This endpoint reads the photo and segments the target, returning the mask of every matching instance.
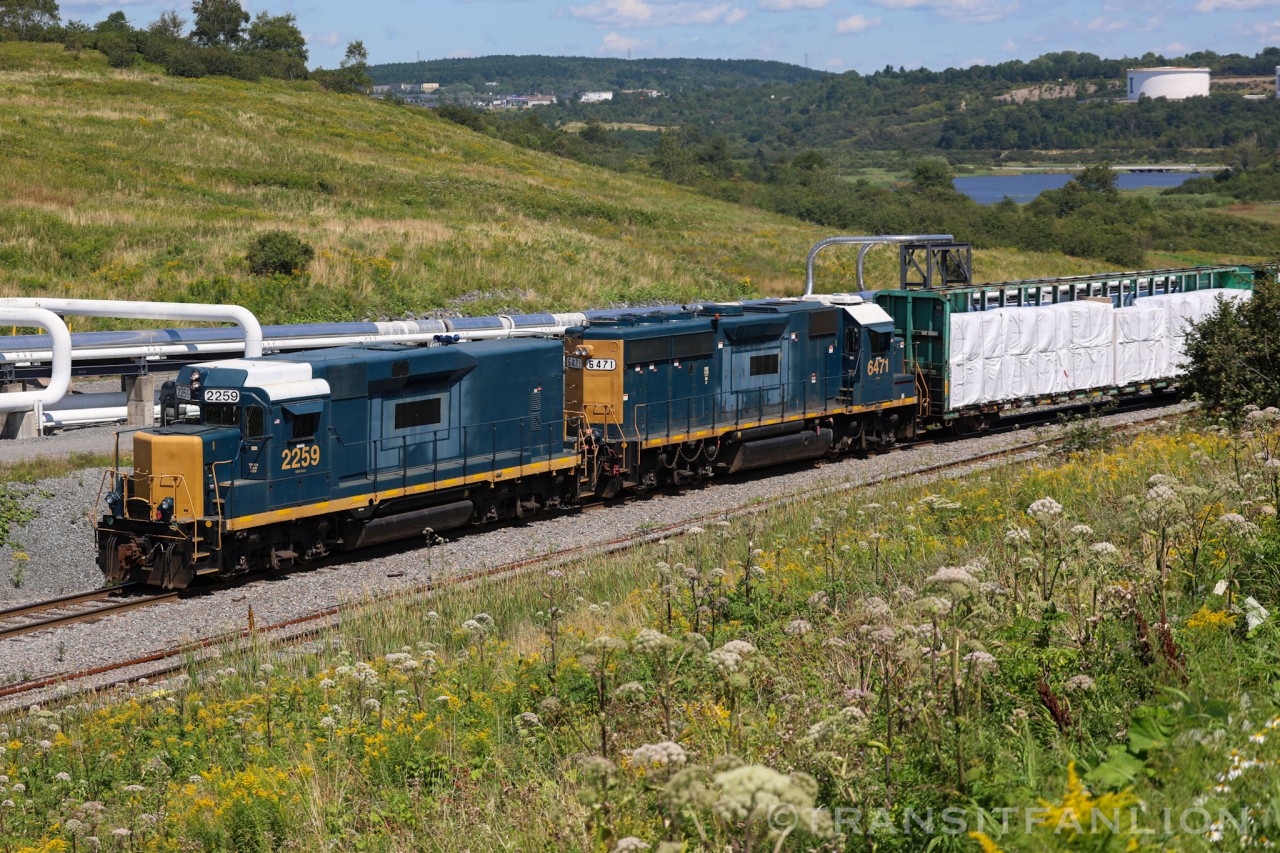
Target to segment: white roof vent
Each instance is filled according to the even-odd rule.
[[[832,294],[806,294],[801,298],[805,301],[816,301],[826,305],[837,306],[842,306],[859,305],[864,303],[864,299],[857,294],[849,293],[834,293]]]

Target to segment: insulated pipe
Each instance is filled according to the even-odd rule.
[[[914,235],[837,236],[824,239],[815,244],[808,253],[806,264],[806,283],[805,296],[812,295],[814,286],[814,266],[816,255],[823,249],[831,245],[859,245],[863,247],[858,255],[857,283],[859,291],[865,289],[863,278],[863,258],[871,246],[895,243],[950,241],[954,239],[950,234],[918,234]]]
[[[511,329],[504,320],[493,318],[464,318],[474,323],[491,321],[493,328],[450,329],[444,321],[428,320],[333,324],[334,331],[328,333],[315,328],[316,324],[295,327],[277,326],[264,330],[265,348],[274,351],[361,345],[371,343],[431,343],[437,335],[456,334],[462,341],[537,335],[561,336],[568,328],[588,325],[589,317],[582,312],[533,316],[550,318],[551,324],[526,325],[520,316],[510,317]],[[73,337],[73,358],[81,360],[116,358],[161,358],[177,355],[204,354],[214,356],[240,351],[244,345],[237,339],[208,338],[192,340],[75,344],[76,337],[92,338],[92,333]],[[51,358],[51,350],[44,348],[8,349],[0,342],[0,362],[45,362]],[[21,336],[23,343],[35,343],[36,336]],[[297,328],[300,334],[288,335],[290,328]]]
[[[70,333],[62,319],[50,310],[32,306],[14,307],[0,304],[0,324],[19,326],[24,325],[41,327],[47,330],[52,341],[52,370],[48,386],[38,390],[0,394],[0,412],[7,413],[35,410],[38,419],[43,407],[56,402],[62,398],[70,385],[72,348]]]
[[[12,298],[0,299],[0,307],[39,308],[62,315],[146,319],[173,319],[236,323],[244,329],[244,357],[249,358],[262,357],[263,333],[260,323],[252,313],[241,306],[160,302],[133,302],[106,300],[39,298]]]

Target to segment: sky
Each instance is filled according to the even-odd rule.
[[[1075,50],[1109,58],[1157,53],[1171,58],[1199,50],[1251,55],[1280,42],[1280,0],[1055,0],[637,0],[296,0],[240,0],[250,13],[293,14],[307,40],[311,66],[336,67],[350,41],[363,40],[372,64],[500,54],[528,54],[636,58],[675,57],[775,60],[833,72],[870,72],[887,66],[936,69],[1030,59],[1048,52]],[[158,0],[92,0],[60,3],[63,19],[91,23],[120,10],[140,29],[169,9],[190,21],[192,3]]]

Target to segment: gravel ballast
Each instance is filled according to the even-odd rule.
[[[768,500],[847,483],[859,484],[1028,444],[1027,431],[1014,431],[902,450],[740,481],[716,483],[675,496],[659,495],[593,512],[565,512],[522,524],[470,532],[430,548],[411,546],[364,557],[343,556],[342,562],[252,581],[231,589],[194,596],[173,604],[160,604],[105,619],[0,641],[0,683],[91,669],[246,627],[251,606],[257,626],[277,624],[329,608],[449,576],[600,543],[713,514],[727,513]],[[8,601],[31,600],[100,586],[88,513],[97,500],[101,469],[38,483],[29,490],[38,518],[10,534],[28,556],[21,588],[1,578]],[[1108,415],[1100,420],[1113,428],[1158,416],[1177,416],[1189,407],[1178,406]],[[14,545],[0,550],[0,566],[12,566]],[[1047,427],[1034,438],[1052,436],[1057,427]],[[11,449],[0,441],[0,463]]]

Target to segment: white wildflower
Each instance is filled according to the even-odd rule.
[[[686,751],[677,743],[670,741],[664,741],[654,744],[644,744],[633,751],[631,757],[631,767],[638,772],[651,772],[656,770],[673,771],[685,766],[687,759]]]
[[[960,567],[942,567],[925,580],[927,584],[946,585],[956,585],[966,587],[973,587],[977,586],[977,581],[967,569]]]
[[[756,647],[750,642],[743,640],[730,640],[721,647],[724,651],[744,657],[751,655],[757,651]]]
[[[791,621],[783,629],[786,634],[793,636],[802,636],[809,633],[813,630],[812,625],[805,619],[800,618]]]
[[[653,654],[661,651],[671,646],[673,642],[671,638],[659,631],[649,628],[643,628],[636,636],[632,642],[633,647],[637,650],[646,653]]]
[[[645,688],[639,682],[631,681],[623,684],[616,688],[613,694],[614,698],[620,701],[631,703],[636,703],[643,702],[646,698]]]
[[[1062,505],[1052,498],[1048,497],[1044,497],[1033,502],[1029,507],[1027,511],[1028,515],[1042,522],[1046,523],[1051,519],[1062,514],[1063,510]]]
[[[1221,515],[1218,520],[1225,526],[1241,536],[1251,536],[1260,532],[1260,528],[1240,514],[1232,512]]]
[[[985,651],[977,650],[964,655],[964,659],[969,665],[970,670],[977,673],[994,672],[999,669],[998,663],[994,657]]]
[[[1012,526],[1006,531],[1005,538],[1006,543],[1015,546],[1027,544],[1031,543],[1031,535],[1028,529],[1018,526]]]
[[[1064,686],[1067,691],[1072,692],[1085,692],[1095,690],[1095,682],[1089,675],[1079,674],[1067,680]]]

